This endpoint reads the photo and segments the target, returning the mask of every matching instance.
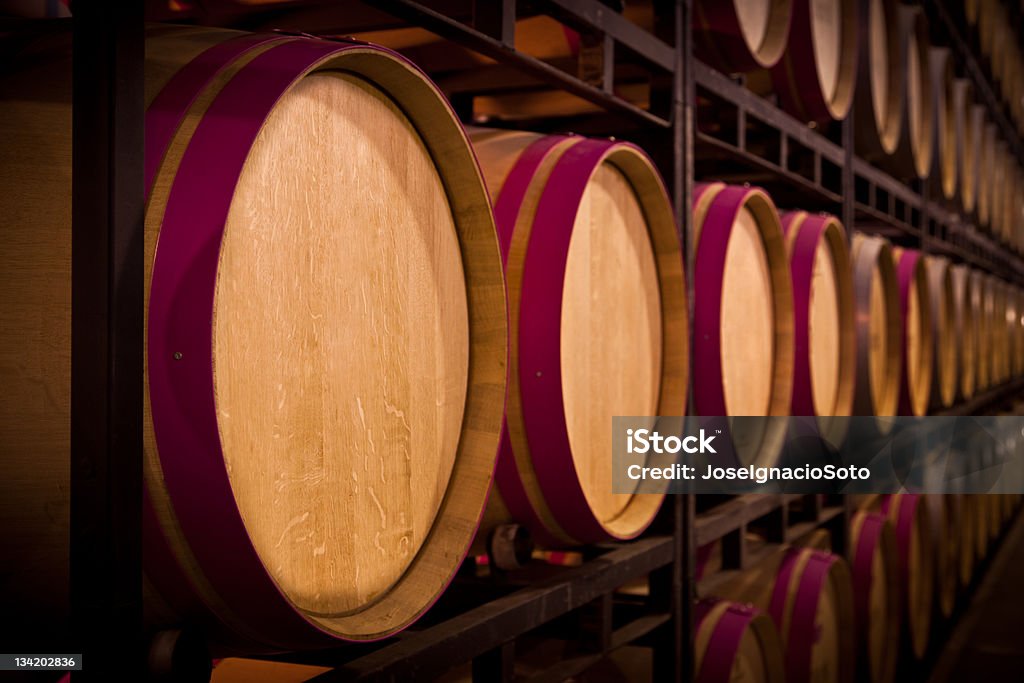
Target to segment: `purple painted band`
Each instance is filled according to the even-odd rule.
[[[836,560],[835,556],[827,553],[808,550],[788,549],[785,554],[775,581],[769,612],[781,630],[784,621],[785,610],[791,578],[801,555],[809,553],[808,559],[804,566],[790,612],[789,632],[785,638],[787,644],[785,655],[787,679],[800,683],[805,683],[810,680],[812,651],[819,635],[815,626],[817,605],[831,566]]]
[[[791,415],[808,416],[817,415],[814,402],[810,353],[810,308],[816,256],[819,245],[825,234],[829,219],[821,216],[814,216],[800,212],[789,212],[782,217],[783,232],[787,235],[792,230],[797,230],[798,234],[792,243],[792,252],[790,258],[790,268],[793,288],[795,333],[794,338],[795,359]],[[803,220],[796,224],[801,215]]]
[[[185,116],[196,100],[223,70],[235,61],[258,46],[287,39],[281,36],[263,35],[244,35],[217,44],[207,49],[175,73],[153,100],[147,109],[145,123],[145,192],[148,199],[167,150]],[[213,610],[206,609],[192,580],[181,567],[165,536],[157,515],[147,484],[143,492],[142,522],[145,565],[147,576],[164,599],[191,618],[209,623],[214,617]]]
[[[881,541],[886,519],[880,515],[865,512],[862,519],[857,545],[855,549],[852,565],[853,573],[852,580],[855,597],[856,615],[859,633],[866,634],[870,626],[870,613],[869,609],[873,578],[873,569],[874,557]]]
[[[265,570],[250,540],[235,502],[221,448],[214,396],[212,338],[213,305],[220,246],[233,193],[250,148],[272,108],[295,81],[320,62],[352,47],[309,40],[294,40],[269,49],[245,65],[212,102],[184,154],[169,195],[153,271],[148,342],[150,383],[154,427],[167,489],[183,531],[198,562],[216,592],[246,624],[257,625],[273,645],[290,646],[331,639],[292,607]]]
[[[790,34],[783,57],[770,71],[774,89],[783,108],[792,115],[804,121],[821,121],[831,119],[831,114],[820,86],[817,70],[812,29],[810,0],[793,0],[793,7]]]
[[[520,305],[519,348],[519,376],[524,424],[528,435],[538,484],[553,515],[560,526],[575,539],[583,543],[607,540],[608,533],[591,513],[577,473],[568,434],[561,374],[561,323],[564,283],[570,243],[579,206],[592,173],[616,143],[600,140],[584,140],[567,149],[556,162],[538,202],[524,260]]]
[[[145,185],[148,198],[167,149],[174,135],[197,98],[214,79],[235,61],[253,49],[265,44],[290,39],[280,35],[248,34],[224,41],[209,48],[180,69],[166,84],[147,109],[145,123]]]
[[[515,227],[527,190],[543,162],[554,149],[567,138],[563,136],[546,136],[532,143],[522,152],[510,171],[494,204],[494,212],[503,263],[506,267]],[[550,532],[531,502],[517,468],[509,434],[506,416],[504,421],[495,472],[495,479],[500,495],[513,517],[530,528],[537,541],[548,547],[557,546],[564,543]]]
[[[727,607],[716,624],[708,642],[696,680],[700,683],[728,683],[732,678],[732,671],[743,636],[753,620],[759,613],[756,609],[733,603]],[[716,602],[712,601],[703,601],[697,605],[698,627]]]
[[[712,198],[703,221],[694,267],[693,376],[695,414],[707,416],[724,416],[729,414],[725,402],[721,348],[721,324],[722,292],[727,249],[737,217],[752,189],[740,186],[725,186]],[[714,190],[706,185],[695,189],[693,202],[696,206],[705,192]]]
[[[898,559],[900,568],[901,580],[905,591],[909,577],[909,558],[918,498],[918,494],[901,494],[897,496],[891,495],[884,497],[882,504],[882,511],[891,518],[891,511],[894,499],[898,498],[899,502],[894,525],[899,548]]]

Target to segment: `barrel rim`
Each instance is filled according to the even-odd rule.
[[[873,387],[870,366],[870,325],[859,325],[857,332],[857,389],[855,401],[855,410],[857,415],[894,416],[898,407],[900,380],[902,369],[902,356],[900,346],[901,319],[898,286],[891,245],[884,238],[868,236],[861,232],[856,232],[854,236],[853,260],[855,301],[858,319],[870,321],[871,290],[876,269],[883,285],[883,297],[886,304],[885,319],[886,349],[886,386],[879,388]]]

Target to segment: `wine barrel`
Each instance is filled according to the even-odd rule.
[[[505,316],[500,254],[485,188],[459,121],[432,82],[400,56],[373,46],[297,37],[162,27],[154,30],[146,45],[146,315],[144,560],[150,624],[192,619],[217,639],[255,648],[307,647],[337,638],[360,640],[392,634],[422,614],[451,580],[473,536],[497,453],[505,380]],[[0,295],[0,354],[21,357],[0,399],[3,500],[0,537],[12,552],[1,587],[24,632],[31,614],[44,614],[49,633],[67,609],[71,254],[71,65],[68,35],[26,49],[3,78],[5,92],[20,94],[0,102],[4,134],[2,192],[23,199],[3,221],[9,243],[0,257],[5,274]]]
[[[922,254],[918,250],[896,248],[893,252],[897,273],[902,324],[901,350],[902,356],[902,368],[899,407],[900,415],[922,416],[927,412],[933,379],[932,370],[935,346],[932,324],[932,308],[930,299],[928,274]]]
[[[877,683],[886,683],[894,680],[899,651],[901,600],[896,540],[892,526],[885,516],[858,510],[850,521],[849,562],[851,570],[857,632],[857,665],[862,679]]]
[[[993,127],[992,154],[991,158],[993,174],[992,179],[992,193],[991,198],[992,204],[991,233],[998,242],[1005,242],[1005,237],[1008,233],[1007,217],[1005,209],[1006,205],[1006,194],[1008,190],[1006,143],[999,139],[998,135]]]
[[[928,509],[922,496],[914,494],[894,494],[881,497],[878,502],[879,511],[886,516],[893,525],[897,541],[900,572],[901,593],[904,597],[904,622],[912,652],[919,659],[923,657],[927,648],[930,633],[935,573],[933,558],[933,542]]]
[[[895,0],[869,0],[859,3],[859,37],[857,81],[855,92],[855,120],[857,127],[855,139],[859,153],[866,158],[877,160],[894,153],[900,140],[904,101],[906,65],[905,61],[906,53],[900,29],[900,3]]]
[[[681,249],[672,208],[659,175],[646,154],[631,144],[572,136],[548,136],[476,128],[470,134],[492,198],[505,264],[510,313],[510,382],[505,433],[496,471],[496,489],[487,516],[508,517],[526,525],[541,544],[551,546],[633,538],[649,525],[661,503],[661,495],[612,494],[610,420],[617,415],[685,415],[688,360],[687,301]]]
[[[929,28],[924,12],[919,6],[900,5],[899,12],[899,29],[905,51],[903,61],[905,68],[904,85],[905,89],[900,142],[893,160],[903,175],[924,179],[929,177],[936,153],[935,144],[936,117],[933,101],[933,90],[931,74],[929,68]]]
[[[967,494],[959,494],[957,503],[958,515],[959,554],[958,563],[959,584],[963,589],[969,586],[973,578],[977,557],[978,531],[978,508],[975,496]]]
[[[1018,362],[1017,358],[1018,344],[1019,314],[1017,288],[1007,283],[1003,283],[1004,307],[1003,305],[1004,317],[1002,323],[1005,330],[1006,346],[1006,377],[1008,381],[1016,378],[1018,371]]]
[[[793,682],[849,682],[853,680],[855,668],[854,623],[852,581],[848,566],[842,557],[810,548],[784,547],[769,556],[761,563],[721,586],[722,593],[735,600],[748,602],[770,614],[780,633],[785,655],[786,680]]]
[[[978,227],[984,230],[989,230],[993,212],[992,205],[992,185],[994,174],[992,167],[991,135],[994,134],[994,128],[987,122],[984,104],[973,106],[973,118],[978,120],[977,144],[975,157],[977,167],[976,210]]]
[[[783,109],[802,121],[821,123],[845,118],[852,105],[856,81],[858,41],[858,10],[856,0],[792,0],[793,6],[791,29],[783,56],[771,70],[771,79],[774,90]]]
[[[899,290],[891,247],[885,240],[856,233],[853,241],[852,262],[857,328],[857,376],[854,405],[854,415],[895,415],[898,406],[902,360],[901,341],[901,319]]]
[[[932,377],[929,405],[935,409],[947,408],[953,404],[958,390],[959,382],[959,367],[955,291],[953,281],[952,268],[948,259],[936,257],[925,257],[928,296],[931,312],[931,337],[933,342],[931,371]]]
[[[770,617],[754,607],[716,598],[704,598],[695,604],[696,634],[694,644],[696,683],[728,683],[739,680],[755,683],[781,683],[786,680],[782,649],[778,632]]]
[[[961,535],[959,531],[961,520],[957,504],[959,500],[955,495],[936,494],[922,496],[928,509],[928,518],[930,522],[934,553],[936,600],[940,613],[947,618],[952,615],[956,601],[960,578]]]
[[[970,399],[975,393],[977,381],[978,347],[978,312],[971,303],[975,300],[974,289],[977,283],[971,276],[970,267],[963,265],[954,265],[949,268],[953,286],[953,336],[956,344],[957,370],[957,396],[963,400]]]
[[[989,388],[992,384],[992,331],[991,316],[988,304],[986,277],[982,272],[971,269],[969,278],[970,284],[969,290],[970,296],[969,305],[974,314],[977,333],[976,344],[977,356],[976,375],[978,392]]]
[[[955,104],[954,72],[952,56],[950,50],[944,47],[931,47],[929,53],[929,66],[932,82],[933,108],[936,120],[936,156],[938,179],[942,194],[948,200],[954,199],[957,194],[958,169],[957,164],[957,138]]]
[[[980,4],[979,8],[978,27],[979,46],[983,55],[990,58],[994,56],[994,47],[997,25],[1003,22],[1003,17],[1000,16],[1000,0],[979,0]]]
[[[758,188],[699,183],[694,190],[693,211],[696,251],[694,279],[693,398],[696,414],[707,416],[788,416],[792,397],[794,358],[793,296],[785,243],[777,212],[768,195]],[[763,425],[763,433],[744,435],[746,445],[736,456],[745,462],[775,461],[787,428],[782,420],[772,420]]]
[[[1013,287],[1015,305],[1013,318],[1011,325],[1013,332],[1014,345],[1013,352],[1013,358],[1014,376],[1017,377],[1024,375],[1024,289],[1017,287]]]
[[[956,165],[958,169],[960,199],[964,212],[971,213],[975,211],[977,200],[978,168],[977,153],[981,131],[981,112],[975,109],[973,87],[969,80],[958,78],[954,80],[954,95],[953,104],[955,123]]]
[[[789,36],[793,10],[793,0],[698,0],[693,7],[693,16],[696,54],[706,62],[727,73],[748,71],[774,66],[782,56]]]
[[[841,223],[834,216],[809,214],[798,210],[784,214],[782,220],[790,261],[794,306],[795,358],[791,414],[798,416],[847,416],[852,412],[856,362],[853,288],[846,234]],[[826,433],[839,427],[839,421],[825,421]],[[834,444],[842,440],[842,434],[826,434]]]
[[[1002,384],[1007,378],[1008,355],[1005,316],[1005,296],[1002,282],[994,276],[985,276],[984,281],[985,308],[988,321],[991,360],[990,371],[990,378],[992,386]]]

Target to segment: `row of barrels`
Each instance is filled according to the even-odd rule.
[[[638,147],[616,141],[463,128],[443,96],[415,66],[389,50],[364,43],[162,26],[148,30],[146,60],[144,446],[146,619],[152,627],[189,621],[229,650],[291,649],[388,636],[418,618],[445,589],[470,547],[502,521],[517,520],[549,548],[636,537],[658,513],[661,496],[612,494],[609,422],[614,415],[685,415],[691,363],[695,409],[704,416],[894,414],[901,395],[908,413],[921,414],[929,403],[933,341],[930,288],[921,256],[863,236],[849,255],[844,229],[831,217],[778,213],[767,194],[755,188],[709,184],[696,189],[693,210],[697,233],[692,355],[681,243],[670,202],[654,165]],[[0,361],[6,390],[0,394],[0,533],[12,559],[0,577],[0,590],[18,617],[12,640],[61,629],[67,615],[71,382],[71,75],[68,34],[46,31],[22,44],[2,78],[0,159],[5,247],[0,253]],[[1009,349],[1019,327],[1017,298],[995,284],[973,288],[961,311],[982,311],[976,350],[977,387],[1020,371]],[[76,358],[76,373],[96,361]]]
[[[714,583],[714,596],[703,597],[696,605],[695,680],[701,683],[722,683],[729,680],[813,683],[850,683],[854,680],[888,683],[895,680],[901,656],[916,660],[926,657],[935,625],[953,616],[960,599],[977,580],[976,570],[987,558],[1020,505],[1020,495],[895,495],[861,497],[847,527],[847,550],[829,547],[828,533],[818,532],[801,545],[777,547],[751,568],[730,579]],[[698,572],[708,579],[716,570],[716,543],[698,552]],[[766,544],[754,535],[746,539],[750,553]]]
[[[921,7],[894,0],[726,0],[701,0],[694,5],[695,52],[698,58],[727,73],[743,73],[749,89],[777,100],[779,106],[799,120],[820,126],[856,110],[854,143],[858,154],[900,177],[930,179],[938,196],[1017,252],[1024,253],[1024,205],[1021,198],[1022,168],[967,74],[961,74],[950,48],[931,44],[928,17]],[[488,58],[448,45],[423,29],[407,28],[357,34],[401,50],[433,73],[448,74],[490,63]],[[572,29],[544,15],[522,18],[516,23],[516,49],[559,65],[566,59],[575,59],[583,77],[588,71],[588,43]],[[531,118],[572,114],[586,104],[558,96],[489,93],[476,98],[474,112],[480,118]],[[649,0],[628,0],[620,4],[623,16],[648,30],[656,31],[659,21]],[[649,83],[631,81],[628,71],[618,81],[618,94],[644,107],[650,101]],[[999,0],[982,1],[985,27],[997,25],[1008,34],[1007,24],[987,19]]]
[[[1024,80],[1021,76],[1022,54],[1018,38],[1013,29],[1014,23],[1006,5],[998,0],[964,0],[963,13],[968,26],[972,29],[981,54],[988,63],[988,68],[1001,99],[1007,106],[1020,132],[1024,133]]]

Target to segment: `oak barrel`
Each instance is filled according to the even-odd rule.
[[[937,180],[943,195],[948,201],[957,197],[958,183],[957,148],[958,144],[956,127],[954,66],[951,51],[944,47],[931,47],[929,51],[929,65],[932,82],[932,105],[935,116]]]
[[[899,172],[906,177],[927,178],[930,174],[935,154],[935,138],[936,119],[932,94],[933,90],[929,64],[928,21],[921,7],[899,4],[899,34],[904,51],[902,63],[905,67],[901,135],[893,160]]]
[[[893,253],[896,264],[902,323],[902,336],[901,340],[902,366],[899,411],[901,415],[923,416],[927,411],[933,378],[932,371],[935,348],[932,324],[932,309],[929,293],[928,273],[923,256],[918,250],[896,248]]]
[[[700,58],[724,72],[743,72],[755,69],[772,67],[779,61],[785,49],[790,32],[794,0],[698,0],[693,7],[693,18],[695,39],[695,52]]]
[[[906,69],[906,54],[900,22],[900,3],[896,0],[867,0],[858,3],[859,53],[855,99],[856,144],[860,155],[870,159],[882,159],[896,151],[902,132]]]
[[[936,602],[943,617],[951,617],[955,605],[960,581],[962,544],[963,536],[959,530],[962,523],[958,504],[960,498],[951,494],[934,494],[922,496],[928,508],[934,551]]]
[[[977,270],[970,269],[970,306],[975,316],[975,328],[977,332],[977,362],[976,371],[978,392],[989,388],[993,383],[992,377],[993,351],[992,318],[990,308],[990,299],[987,292],[988,287],[986,275]]]
[[[993,212],[992,185],[994,181],[994,171],[992,167],[994,150],[994,127],[987,120],[984,105],[974,105],[974,117],[981,119],[977,142],[978,143],[976,157],[978,171],[977,176],[976,201],[976,213],[978,221],[978,227],[990,232]]]
[[[733,681],[743,681],[751,683],[781,683],[786,680],[782,647],[776,627],[769,616],[753,606],[716,598],[705,598],[698,601],[694,607],[695,615],[694,666],[696,683],[729,683]]]
[[[923,496],[912,494],[883,495],[878,502],[878,510],[887,517],[894,528],[897,543],[900,572],[901,592],[904,597],[904,621],[912,652],[919,659],[925,655],[930,635],[932,608],[934,598],[935,574],[933,539],[928,507]]]
[[[713,183],[696,185],[693,194],[693,219],[696,249],[694,284],[693,400],[696,414],[706,416],[788,416],[792,397],[794,357],[793,295],[786,248],[777,212],[769,196],[757,188]],[[747,420],[743,426],[755,432],[734,439],[738,458],[745,462],[775,461],[785,433],[785,421],[769,420],[762,425]]]
[[[853,103],[857,75],[858,55],[858,4],[856,0],[792,0],[793,6],[791,29],[783,56],[771,70],[771,81],[781,107],[798,119],[809,122],[822,122],[845,118]]]
[[[505,515],[527,525],[541,544],[553,546],[633,538],[649,525],[661,503],[661,495],[612,494],[610,419],[617,415],[685,415],[688,366],[687,300],[681,249],[672,208],[659,175],[649,158],[635,145],[575,136],[544,136],[526,132],[473,129],[470,134],[492,198],[505,264],[510,313],[510,380],[505,429],[488,516]]]
[[[977,282],[971,275],[971,269],[965,265],[954,265],[949,268],[952,277],[954,310],[953,323],[953,333],[957,349],[957,396],[964,401],[974,396],[977,384],[977,378],[979,323],[978,312],[973,303],[976,298],[974,293]]]
[[[854,415],[894,416],[898,407],[902,367],[900,294],[891,246],[883,239],[855,233],[853,242],[852,261],[857,328],[857,377],[854,407]]]
[[[146,46],[146,341],[144,553],[147,619],[152,626],[192,619],[217,639],[249,648],[293,648],[383,637],[406,626],[426,610],[453,577],[471,541],[485,501],[498,446],[505,383],[506,329],[500,252],[483,180],[458,120],[437,88],[406,60],[378,47],[289,36],[163,27],[152,30]],[[0,293],[0,349],[8,376],[0,403],[0,448],[3,452],[0,533],[12,556],[3,577],[3,595],[31,600],[25,614],[45,614],[50,630],[66,608],[69,446],[71,77],[70,37],[28,48],[2,80],[3,152],[2,194],[21,197],[4,219],[3,284]]]
[[[960,200],[965,213],[974,212],[977,201],[978,167],[976,153],[979,146],[978,142],[981,132],[981,112],[975,109],[973,87],[968,79],[956,78],[953,84],[953,106],[956,152],[956,164],[958,171]]]
[[[786,680],[792,682],[852,682],[855,673],[854,610],[851,575],[847,563],[839,556],[811,548],[784,547],[771,554],[762,562],[722,586],[722,592],[732,599],[750,603],[770,614],[780,633],[785,655]]]
[[[813,215],[806,212],[786,212],[782,217],[782,226],[786,237],[793,288],[794,312],[794,372],[791,414],[797,416],[846,416],[852,413],[856,361],[853,287],[846,233],[838,219],[828,214]],[[842,434],[827,435],[833,443],[841,442]],[[826,426],[836,430],[840,421],[824,421]]]
[[[931,368],[932,379],[929,404],[932,409],[948,408],[954,403],[959,384],[959,347],[957,333],[955,291],[952,274],[952,266],[947,258],[925,256],[924,260],[926,268],[927,287],[931,316],[932,361]]]
[[[862,511],[855,512],[850,524],[849,561],[851,571],[857,630],[857,665],[863,679],[877,683],[894,681],[898,656],[901,613],[901,598],[896,540],[892,525],[883,515]]]

